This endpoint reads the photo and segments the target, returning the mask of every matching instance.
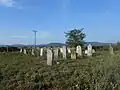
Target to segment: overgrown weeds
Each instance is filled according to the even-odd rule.
[[[118,52],[115,55],[111,56],[107,53],[103,52],[105,53],[100,55],[96,55],[95,57],[87,58],[83,58],[75,60],[60,60],[60,65],[56,65],[56,64],[51,67],[47,66],[46,64],[46,60],[42,60],[38,58],[21,54],[15,53],[5,53],[0,55],[0,83],[1,83],[0,87],[1,89],[0,90],[119,90],[120,88],[120,56]]]

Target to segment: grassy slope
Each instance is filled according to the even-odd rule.
[[[1,86],[0,84],[1,89],[0,90],[44,90],[119,90],[120,76],[119,71],[120,73],[120,68],[119,70],[120,64],[120,57],[118,52],[117,54],[112,56],[108,55],[108,53],[104,53],[101,55],[96,56],[94,57],[81,59],[75,60],[62,60],[60,61],[60,65],[56,65],[56,64],[51,67],[47,66],[45,60],[42,60],[38,58],[17,53],[4,53],[0,54],[0,76]]]

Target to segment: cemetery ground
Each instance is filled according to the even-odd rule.
[[[66,60],[59,60],[59,64],[55,64],[57,63],[55,61],[52,66],[48,66],[46,65],[46,61],[45,59],[41,57],[37,57],[23,54],[17,53],[0,53],[0,90],[120,90],[120,52],[115,52],[115,54],[113,55],[111,55],[107,52],[104,51],[100,52],[96,52],[96,54],[92,57],[83,57],[79,59],[73,60],[68,59]]]

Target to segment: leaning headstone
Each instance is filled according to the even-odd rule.
[[[112,56],[114,53],[113,48],[110,44],[109,47],[109,51]]]
[[[77,45],[76,52],[78,56],[78,57],[82,56],[82,47],[79,45],[78,47]]]
[[[48,48],[47,51],[47,65],[52,66],[52,58],[53,54],[51,49]]]
[[[27,54],[27,52],[25,48],[24,50],[24,54]]]
[[[87,49],[87,56],[92,56],[92,45],[90,43],[87,47],[88,51]]]
[[[66,53],[67,49],[66,51],[66,46],[63,46],[63,59],[66,59]]]
[[[22,53],[22,47],[20,50],[20,53]]]
[[[53,53],[54,51],[54,60],[56,60],[57,62],[58,58],[58,50],[59,52],[58,48],[54,48]]]
[[[35,55],[34,50],[33,48],[31,54],[34,56]]]
[[[43,48],[41,48],[40,51],[40,56],[43,56]]]
[[[73,48],[71,48],[71,59],[76,59],[76,50],[73,46]]]

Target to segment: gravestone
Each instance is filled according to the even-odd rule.
[[[109,47],[109,51],[112,56],[114,53],[113,48],[110,44]]]
[[[27,52],[25,48],[24,50],[24,54],[27,54]]]
[[[66,53],[67,49],[66,51],[66,46],[63,46],[63,59],[66,59]]]
[[[82,56],[82,47],[80,45],[76,47],[76,52],[78,56],[78,57]]]
[[[67,48],[68,53],[72,53],[71,52],[70,48]]]
[[[95,49],[92,49],[92,53],[94,54],[95,53]]]
[[[60,51],[63,55],[63,48],[60,48]]]
[[[57,62],[57,65],[61,64],[59,63],[61,62]]]
[[[85,50],[85,54],[87,55],[88,51],[89,50]]]
[[[54,60],[56,60],[57,62],[58,58],[58,53],[59,49],[58,48],[54,48],[53,50],[54,54]]]
[[[21,54],[23,52],[21,47],[20,52]]]
[[[37,47],[36,49],[39,50],[41,48]]]
[[[71,48],[71,59],[76,59],[76,50],[73,46],[73,48]]]
[[[41,48],[40,51],[40,56],[43,56],[43,48]]]
[[[34,56],[35,55],[34,50],[33,48],[31,54]]]
[[[29,55],[31,55],[31,50],[29,46],[27,50]]]
[[[36,54],[38,58],[40,54],[40,48],[38,46],[36,49]]]
[[[51,49],[49,48],[47,48],[47,65],[52,66],[52,58],[53,54]]]
[[[88,51],[87,49],[87,56],[92,56],[92,45],[90,43],[87,47]]]

